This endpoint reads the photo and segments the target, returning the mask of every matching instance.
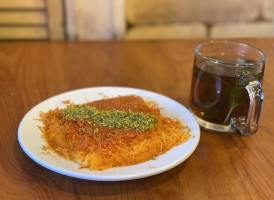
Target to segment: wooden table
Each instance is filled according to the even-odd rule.
[[[115,199],[119,200],[128,199],[200,199],[230,199],[274,199],[274,79],[274,39],[241,39],[241,41],[250,43],[259,47],[265,51],[268,57],[264,80],[264,90],[265,100],[260,127],[256,135],[249,137],[242,137],[236,134],[229,134],[213,133],[202,131],[199,145],[193,154],[184,162],[178,166],[164,173],[143,179],[117,182],[98,182],[77,179],[58,174],[42,167],[30,159],[23,151],[19,145],[17,138],[17,131],[19,123],[26,112],[38,103],[54,95],[74,89],[98,86],[123,86],[134,87],[153,91],[171,97],[187,107],[189,102],[191,77],[194,51],[195,46],[203,40],[132,42],[26,42],[0,42],[0,122],[0,199],[99,199]]]

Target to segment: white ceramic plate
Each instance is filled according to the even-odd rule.
[[[183,106],[177,102],[165,96],[149,91],[139,89],[119,87],[95,87],[93,88],[89,88],[71,91],[55,96],[44,101],[34,107],[25,115],[20,124],[18,130],[18,139],[21,146],[25,153],[33,160],[44,167],[61,174],[76,178],[101,181],[116,181],[136,179],[150,176],[164,172],[178,165],[188,158],[195,150],[198,144],[200,136],[200,130],[198,125],[191,113]],[[43,153],[42,146],[47,144],[41,136],[42,134],[37,126],[43,124],[36,120],[39,116],[40,111],[46,112],[57,107],[64,108],[65,104],[61,101],[70,100],[77,104],[84,103],[88,101],[92,101],[102,99],[104,95],[111,97],[115,97],[121,95],[129,95],[132,94],[137,95],[146,100],[155,102],[162,108],[161,115],[177,118],[183,122],[181,123],[188,125],[193,136],[187,142],[173,148],[165,154],[158,156],[156,160],[152,160],[139,164],[130,166],[113,168],[101,171],[93,171],[87,168],[79,169],[79,164],[65,159],[52,152],[50,155]]]

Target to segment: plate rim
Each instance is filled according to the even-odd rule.
[[[153,176],[162,173],[171,169],[177,166],[182,163],[191,156],[196,149],[199,143],[200,139],[200,128],[196,120],[189,110],[185,106],[173,99],[169,97],[156,92],[151,91],[143,89],[135,88],[131,87],[111,86],[99,86],[95,87],[89,87],[76,89],[68,91],[55,95],[44,100],[32,107],[24,116],[20,122],[18,129],[18,140],[21,147],[26,154],[35,162],[45,168],[57,173],[67,176],[80,179],[98,181],[121,181],[138,179]],[[195,124],[196,129],[193,131],[196,131],[195,140],[196,140],[195,144],[191,148],[191,150],[186,153],[183,157],[174,162],[163,167],[154,169],[150,172],[144,173],[131,174],[123,175],[120,177],[117,176],[101,175],[78,173],[57,167],[47,163],[47,162],[35,156],[27,147],[22,140],[22,128],[24,120],[28,117],[30,113],[38,107],[42,105],[46,102],[56,98],[60,96],[67,95],[71,93],[80,92],[86,90],[95,90],[97,89],[110,89],[129,90],[133,90],[141,92],[154,94],[154,95],[163,97],[170,101],[172,101],[180,106],[184,109]],[[149,162],[147,161],[142,163],[134,165],[119,167],[117,168],[124,168],[132,166],[137,166],[144,163]],[[120,95],[117,93],[118,97]],[[176,148],[176,146],[172,148]]]

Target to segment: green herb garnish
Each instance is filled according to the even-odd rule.
[[[223,123],[225,124],[228,120],[232,112],[236,107],[240,105],[240,101],[238,100],[241,98],[245,91],[245,88],[240,86],[233,88],[231,92],[229,103],[229,110],[225,119]]]

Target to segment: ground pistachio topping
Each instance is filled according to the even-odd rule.
[[[130,128],[143,131],[155,129],[158,123],[158,118],[154,115],[146,113],[142,113],[130,111],[122,111],[114,109],[106,111],[101,110],[86,104],[81,105],[71,105],[62,111],[62,115],[66,117],[67,119],[72,120],[76,120],[81,118],[85,120],[91,121],[96,123],[97,125],[118,128]]]

